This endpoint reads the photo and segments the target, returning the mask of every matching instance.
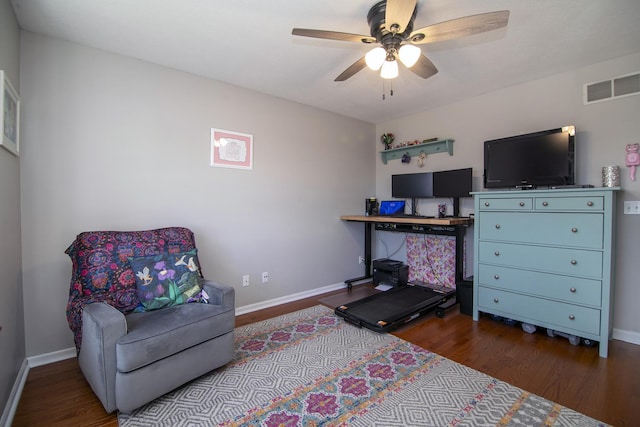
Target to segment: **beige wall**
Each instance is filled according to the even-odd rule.
[[[560,127],[571,123],[577,127],[577,183],[602,186],[601,167],[607,165],[621,166],[623,192],[618,196],[616,277],[614,300],[614,336],[640,344],[640,312],[637,308],[640,297],[638,253],[637,247],[640,240],[640,215],[622,215],[623,200],[640,200],[640,180],[632,182],[624,162],[626,144],[640,142],[640,95],[587,105],[582,104],[582,84],[596,82],[640,71],[640,54],[635,54],[497,91],[439,108],[377,125],[376,135],[391,131],[396,134],[399,141],[435,137],[455,139],[453,157],[446,154],[431,155],[422,169],[417,167],[415,160],[407,165],[397,160],[384,165],[378,158],[376,165],[376,185],[378,198],[390,197],[391,174],[473,167],[474,191],[482,191],[483,144],[485,140]],[[400,237],[385,232],[376,246],[378,256],[384,256],[386,248],[380,242],[383,238],[388,247],[394,248],[398,245]],[[421,210],[425,215],[434,215],[439,201],[424,201]],[[462,205],[462,213],[467,214],[474,208],[470,197]]]
[[[20,189],[20,159],[4,149],[0,147],[0,325],[2,329],[0,333],[0,408],[4,408],[9,398],[17,374],[24,360],[25,354],[24,321],[21,276],[21,248]],[[20,93],[19,58],[19,31],[17,21],[9,0],[0,0],[0,68],[5,72],[15,89]],[[0,424],[4,421],[0,417]]]
[[[22,188],[26,341],[28,356],[72,347],[72,336],[65,322],[65,308],[72,265],[64,251],[79,232],[90,230],[127,230],[182,225],[195,231],[201,261],[206,277],[235,286],[238,307],[342,283],[345,278],[360,275],[361,232],[339,221],[339,214],[361,210],[364,196],[373,192],[375,179],[369,147],[374,139],[374,125],[163,67],[23,31],[22,36],[22,68],[24,115],[23,184]],[[254,167],[252,171],[209,167],[210,129],[215,127],[254,135]],[[261,272],[269,271],[269,284],[260,284]],[[241,277],[250,274],[251,286],[242,288]]]

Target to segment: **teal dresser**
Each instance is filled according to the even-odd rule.
[[[594,188],[589,189],[528,190],[524,191],[493,191],[473,193],[475,206],[474,245],[475,250],[473,319],[477,321],[481,312],[497,315],[599,342],[599,357],[607,357],[609,339],[612,327],[612,306],[615,215],[615,195],[618,188]]]

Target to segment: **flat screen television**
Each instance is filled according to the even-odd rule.
[[[486,141],[484,143],[484,188],[532,188],[554,186],[575,185],[575,126],[567,126],[566,127]]]

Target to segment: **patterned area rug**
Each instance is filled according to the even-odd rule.
[[[380,334],[344,323],[326,307],[317,306],[236,329],[236,357],[231,363],[172,392],[129,414],[118,414],[119,425],[127,427],[140,426],[384,426],[602,426],[606,425],[553,402],[549,401],[416,346],[389,334]]]

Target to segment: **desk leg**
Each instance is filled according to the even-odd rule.
[[[361,277],[345,280],[346,285],[347,283],[348,290],[351,290],[353,282],[371,278],[372,252],[371,248],[372,244],[372,231],[373,223],[363,223],[364,227],[364,249],[365,253],[364,257],[365,269],[365,275]]]
[[[456,226],[455,237],[456,242],[455,253],[455,273],[454,277],[456,285],[465,278],[463,277],[464,271],[464,245],[465,227]]]

